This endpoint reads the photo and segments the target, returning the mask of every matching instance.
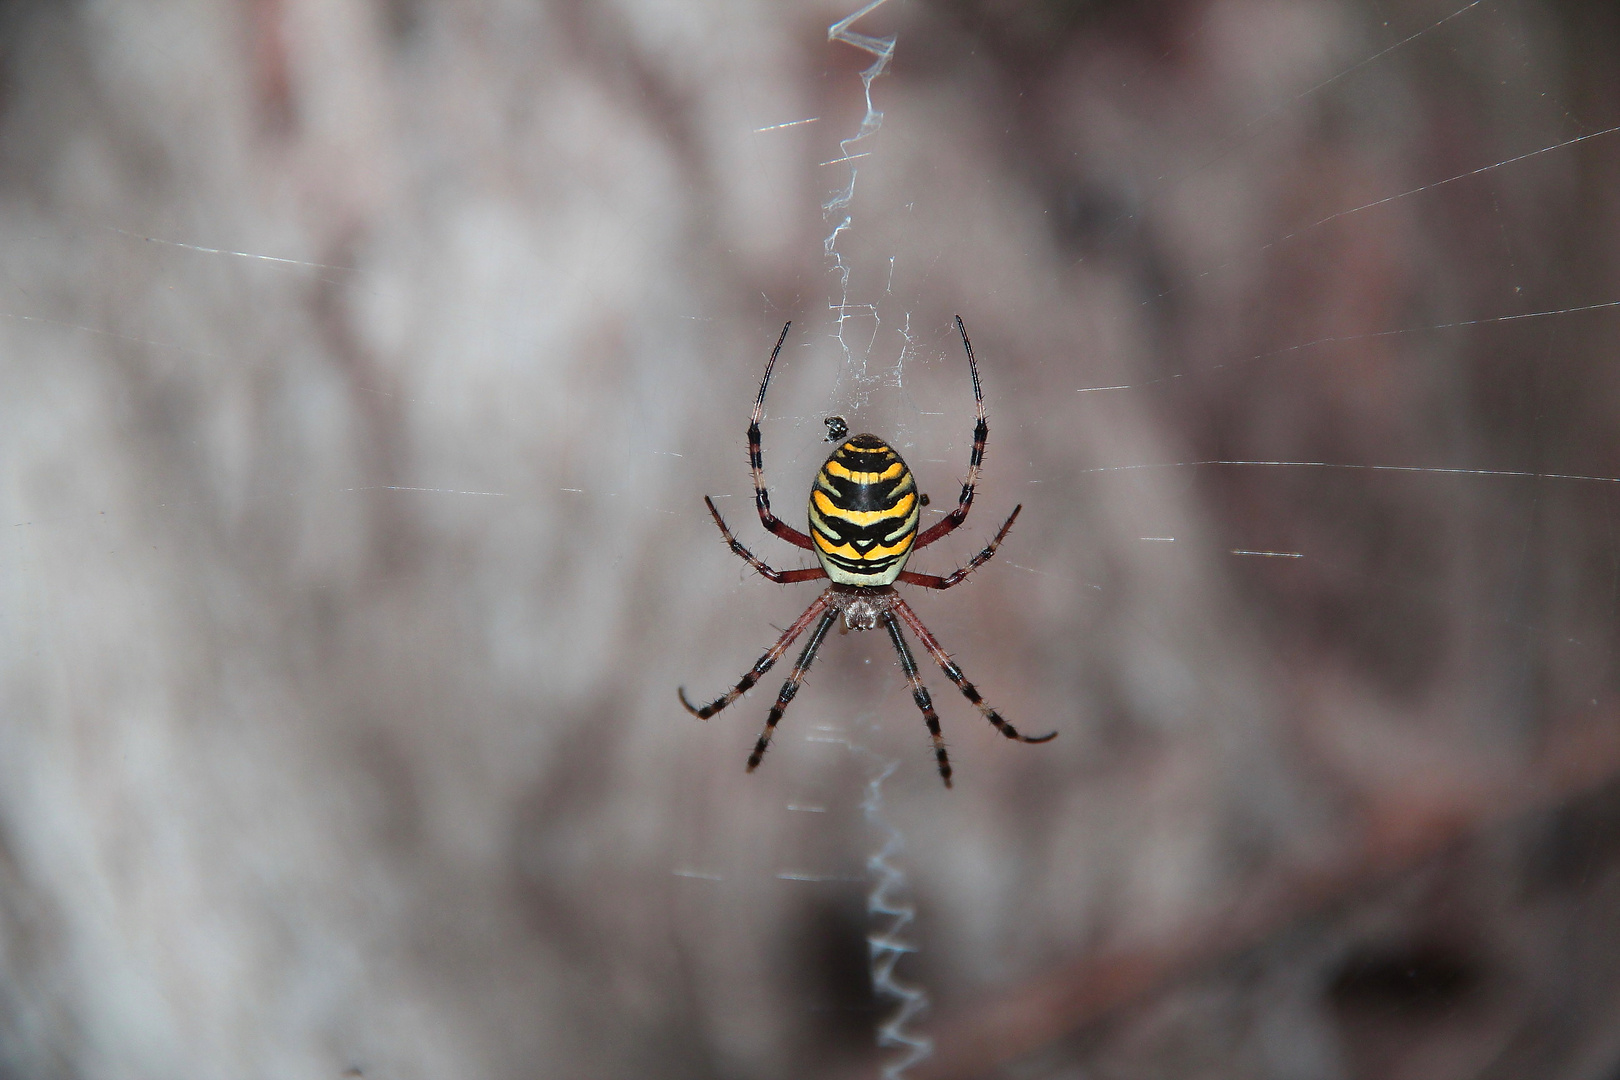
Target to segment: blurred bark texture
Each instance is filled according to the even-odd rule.
[[[881,842],[860,810],[874,768],[900,761],[881,791],[916,914],[900,976],[928,992],[934,1053],[910,1077],[1612,1080],[1620,1073],[1620,307],[1620,13],[1571,0],[891,0],[855,27],[899,42],[872,93],[883,127],[854,147],[868,55],[826,37],[847,8],[820,0],[669,4],[642,0],[154,0],[146,5],[14,0],[0,10],[0,1076],[21,1078],[876,1077],[882,1066],[868,963],[867,859]],[[880,634],[832,636],[758,772],[742,769],[775,682],[702,724],[675,701],[728,687],[815,593],[757,579],[719,543],[700,499],[711,493],[743,540],[776,566],[804,565],[753,521],[743,429],[770,342],[793,319],[763,430],[776,509],[797,525],[830,411],[895,440],[933,497],[927,522],[954,504],[973,419],[953,313],[973,331],[990,410],[989,454],[973,520],[912,565],[933,574],[961,564],[1018,502],[1018,527],[970,585],[912,602],[990,701],[1048,746],[1006,743],[931,669],[959,780],[940,788],[920,718]],[[844,323],[824,245],[852,167],[858,179],[836,250],[851,274]]]

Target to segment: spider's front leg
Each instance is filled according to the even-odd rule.
[[[915,543],[915,549],[921,549],[949,534],[966,520],[974,498],[977,480],[984,456],[988,433],[987,419],[975,357],[962,320],[958,314],[955,320],[969,362],[976,407],[976,421],[968,471],[959,495],[959,505],[941,520],[920,534]]]
[[[964,580],[975,570],[993,556],[1021,510],[1020,503],[988,544],[965,566],[947,575],[941,576],[902,571],[897,580],[910,584],[937,590],[949,589]]]
[[[811,538],[778,519],[771,510],[763,469],[762,438],[760,427],[766,394],[773,369],[791,325],[790,321],[785,325],[768,361],[747,432],[750,468],[755,490],[756,506],[764,527],[779,538],[802,549],[812,550]]]
[[[819,567],[780,571],[774,569],[755,556],[734,537],[710,498],[705,495],[705,502],[714,520],[732,552],[745,560],[760,574],[777,583],[791,583],[827,577],[825,570]]]

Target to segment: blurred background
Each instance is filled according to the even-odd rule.
[[[1620,10],[1567,0],[889,0],[828,41],[853,3],[357,0],[9,0],[0,9],[0,1067],[3,1077],[850,1077],[1164,1078],[1613,1080],[1620,1075],[1620,731],[1615,656],[1620,585]],[[770,344],[792,318],[762,427],[775,507],[796,525],[834,413],[893,442],[943,513],[964,476],[974,411],[953,313],[973,334],[990,416],[989,453],[972,519],[910,566],[940,574],[966,561],[1017,503],[1024,511],[997,557],[959,589],[909,599],[987,698],[1042,746],[1003,741],[924,658],[957,770],[949,792],[884,636],[832,634],[757,773],[743,765],[786,663],[731,709],[700,723],[675,698],[720,694],[812,600],[816,585],[773,586],[727,552],[701,503],[711,494],[742,540],[777,567],[807,565],[753,517],[743,433]],[[898,1004],[871,969],[896,921],[914,1053],[876,1041]],[[868,911],[875,883],[914,919]]]

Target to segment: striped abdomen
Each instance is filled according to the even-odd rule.
[[[845,441],[831,454],[815,478],[809,502],[810,533],[818,559],[833,583],[868,587],[889,585],[896,580],[911,552],[917,533],[920,510],[918,493],[912,473],[898,454],[873,434],[859,434]]]

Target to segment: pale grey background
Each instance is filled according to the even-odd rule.
[[[1604,6],[1537,0],[1188,0],[1147,3],[893,0],[857,28],[899,37],[841,245],[862,317],[836,342],[822,203],[849,178],[836,145],[859,125],[861,52],[825,40],[841,4],[302,0],[105,2],[0,7],[0,663],[0,1060],[15,1077],[708,1077],[873,1075],[866,860],[881,841],[859,809],[867,778],[897,759],[883,795],[918,914],[902,974],[929,994],[937,1055],[912,1077],[1611,1078],[1620,1067],[1615,872],[1617,484],[1620,468],[1615,329],[1616,273],[1620,24]],[[679,709],[674,687],[718,694],[815,594],[758,580],[720,544],[700,500],[713,493],[746,542],[780,566],[803,563],[751,521],[742,432],[767,350],[794,318],[764,430],[777,507],[797,521],[831,411],[896,441],[943,510],[964,468],[972,407],[951,314],[974,332],[991,412],[990,458],[972,521],[915,563],[937,573],[966,558],[1020,501],[1018,528],[972,585],[913,603],[995,704],[1049,746],[1006,744],[929,668],[959,774],[945,793],[886,641],[834,636],[758,774],[741,768],[776,681],[704,724]],[[1519,472],[1522,476],[1188,463],[1231,460]]]

